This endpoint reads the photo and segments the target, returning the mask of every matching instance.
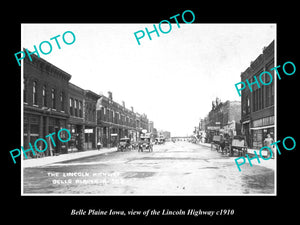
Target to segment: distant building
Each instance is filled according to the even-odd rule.
[[[222,102],[217,97],[216,101],[212,101],[212,108],[210,112],[209,111],[208,116],[201,121],[201,127],[206,129],[205,130],[208,135],[207,137],[209,142],[211,141],[213,135],[222,133],[223,134],[227,134],[231,136],[237,135],[241,134],[241,126],[240,122],[241,116],[241,102],[239,101],[230,101]]]
[[[171,137],[171,132],[162,130],[161,130],[159,131],[158,132],[158,136],[157,134],[158,137],[162,136],[166,139],[170,139]]]
[[[141,114],[134,112],[134,108],[126,109],[124,100],[121,105],[113,100],[112,92],[108,92],[108,97],[101,95],[97,103],[97,124],[98,128],[97,135],[97,139],[101,141],[104,147],[109,147],[116,146],[119,139],[124,137],[128,137],[134,141],[138,140],[143,129],[149,131],[149,121],[146,114]]]

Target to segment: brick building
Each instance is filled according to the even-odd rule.
[[[68,128],[71,133],[71,139],[69,143],[69,148],[71,151],[75,150],[79,150],[79,151],[83,150],[92,149],[96,147],[96,128],[97,124],[96,117],[96,105],[97,101],[100,96],[93,92],[88,90],[85,90],[69,82],[69,114],[70,116],[68,122]]]
[[[98,141],[101,141],[105,147],[116,146],[118,139],[124,137],[128,137],[135,141],[139,139],[141,131],[145,129],[149,132],[149,121],[146,114],[135,113],[132,106],[130,110],[125,107],[125,101],[121,105],[113,100],[111,91],[108,98],[103,95],[99,95],[89,90],[85,90],[78,86],[69,82],[72,76],[43,59],[33,54],[31,54],[32,62],[26,56],[24,60],[23,105],[23,145],[25,149],[29,149],[29,143],[33,144],[37,138],[42,138],[54,132],[56,133],[62,128],[67,128],[71,134],[71,139],[67,143],[63,143],[58,140],[57,135],[52,136],[56,145],[55,147],[49,137],[47,150],[44,152],[45,156],[63,153],[70,151],[81,151],[89,149],[95,149]],[[60,133],[63,139],[64,133]],[[45,145],[40,148],[44,149]]]
[[[241,94],[242,110],[241,114],[242,130],[243,134],[246,136],[248,145],[252,148],[259,149],[263,146],[263,142],[267,134],[271,134],[271,135],[274,140],[274,86],[275,79],[274,74],[274,70],[270,71],[270,69],[274,67],[274,40],[269,45],[263,49],[263,53],[258,56],[250,65],[245,71],[241,73],[241,81],[246,83],[246,79],[248,79],[250,83],[254,82],[254,75],[258,79],[259,75],[264,71],[267,71],[271,73],[273,78],[273,82],[266,86],[262,84],[260,88],[255,84],[251,86],[252,92],[248,87],[242,90]],[[270,78],[265,73],[262,77],[263,83],[268,83]]]
[[[72,76],[43,59],[31,54],[32,62],[26,57],[24,60],[23,98],[23,125],[24,129],[23,140],[23,145],[25,149],[29,149],[29,143],[33,144],[37,138],[42,138],[54,132],[56,133],[62,128],[67,128],[71,134],[71,140],[64,144],[58,140],[57,136],[53,135],[55,147],[50,139],[48,141],[48,147],[44,154],[47,156],[58,153],[67,153],[67,150],[71,151],[92,149],[96,147],[96,129],[97,125],[96,114],[96,105],[97,101],[100,96],[91,91],[83,89],[69,82]],[[44,145],[40,147],[44,150]]]
[[[89,90],[85,90],[84,93],[84,103],[83,101],[84,109],[84,123],[85,121],[83,128],[85,135],[84,141],[84,145],[85,149],[92,149],[96,148],[97,139],[96,135],[97,125],[97,115],[96,108],[97,102],[100,97],[101,96]]]
[[[97,103],[97,123],[98,127],[97,134],[97,140],[102,142],[104,147],[109,147],[116,146],[119,138],[127,137],[132,139],[133,141],[137,141],[139,137],[140,133],[142,129],[146,129],[148,131],[149,126],[149,122],[145,114],[141,115],[135,112],[132,106],[130,110],[125,107],[125,102],[123,101],[121,105],[113,100],[112,93],[108,91],[108,97],[101,95]]]
[[[25,149],[29,149],[29,143],[33,144],[37,138],[42,138],[54,132],[57,133],[62,128],[67,128],[69,115],[68,94],[68,84],[72,76],[53,65],[35,55],[31,55],[32,61],[25,57],[24,62],[23,97],[23,145]],[[45,155],[51,155],[54,153],[61,153],[62,148],[61,144],[56,135],[53,136],[56,146],[49,140],[48,148],[45,152]],[[43,145],[41,149],[45,149]]]
[[[83,115],[84,89],[81,88],[71,83],[69,83],[69,112],[70,116],[69,120],[69,124],[68,128],[71,134],[71,139],[69,142],[69,149],[72,151],[77,150],[82,151],[80,150],[84,150],[84,117]]]
[[[202,120],[199,125],[201,131],[204,128],[207,134],[208,141],[211,141],[213,135],[222,133],[227,134],[231,136],[238,135],[241,133],[241,126],[240,122],[241,118],[241,101],[231,101],[221,102],[217,97],[216,101],[212,101],[212,108],[207,117]]]

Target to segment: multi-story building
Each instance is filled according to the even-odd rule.
[[[241,115],[241,102],[239,101],[231,101],[221,102],[217,97],[216,101],[212,101],[212,108],[210,112],[209,111],[208,116],[201,121],[201,128],[205,128],[207,135],[208,141],[211,141],[212,136],[215,134],[224,133],[222,134],[227,134],[231,136],[238,135],[241,133],[241,127],[240,123]]]
[[[81,88],[71,83],[69,83],[69,116],[70,114],[69,121],[69,126],[68,128],[71,134],[71,139],[69,142],[69,149],[72,151],[77,150],[82,151],[80,150],[84,150],[84,137],[85,139],[84,132],[84,126],[85,122],[84,115],[84,89]]]
[[[97,101],[100,96],[93,92],[89,90],[85,90],[69,82],[69,113],[70,117],[68,121],[68,128],[71,134],[71,139],[69,142],[69,150],[73,151],[74,150],[79,150],[79,151],[83,150],[92,149],[96,147],[96,141],[97,143],[96,134],[97,121],[96,118],[96,105]]]
[[[83,127],[85,135],[84,141],[85,149],[92,149],[96,148],[97,140],[96,134],[97,130],[97,115],[96,108],[97,102],[100,97],[101,96],[89,90],[85,90],[84,93],[84,103],[83,101],[84,107],[84,127]]]
[[[274,40],[269,45],[263,49],[263,53],[258,56],[250,65],[245,71],[241,73],[241,81],[246,83],[246,78],[251,84],[255,81],[254,75],[257,79],[263,71],[267,71],[271,73],[273,78],[273,82],[267,86],[263,85],[260,85],[260,88],[255,84],[251,86],[252,93],[249,88],[245,88],[241,93],[241,97],[242,107],[241,115],[242,131],[246,136],[248,145],[253,148],[259,149],[263,146],[263,142],[267,134],[270,134],[274,139],[274,86],[275,88],[274,81],[275,79],[274,74],[274,70],[269,70],[274,67]],[[265,74],[261,77],[265,84],[270,81],[270,77]]]
[[[35,55],[31,55],[32,61],[25,57],[24,62],[23,99],[23,120],[24,132],[23,145],[25,149],[29,149],[29,143],[33,144],[37,138],[42,138],[54,132],[57,133],[62,128],[67,128],[69,115],[68,94],[68,86],[71,75]],[[53,135],[56,146],[53,145],[52,141],[48,141],[49,145],[45,153],[47,155],[51,155],[55,153],[61,153],[62,143],[58,140],[57,135]],[[45,146],[41,146],[43,150]]]
[[[109,147],[116,146],[119,138],[127,137],[132,139],[134,141],[138,140],[141,130],[145,128],[148,132],[149,123],[146,114],[141,115],[135,112],[132,106],[130,110],[125,107],[125,102],[123,101],[121,105],[113,100],[112,93],[108,91],[108,97],[101,95],[97,103],[97,125],[98,123],[97,139],[101,141],[104,147]]]
[[[37,138],[42,138],[54,132],[56,133],[62,128],[67,128],[71,134],[71,140],[63,144],[58,140],[57,135],[53,135],[55,146],[52,141],[48,141],[48,147],[44,154],[47,155],[52,155],[56,153],[67,153],[67,150],[82,150],[91,149],[96,147],[96,128],[97,124],[96,115],[96,105],[97,101],[100,96],[91,91],[83,89],[69,82],[72,76],[43,59],[31,54],[32,62],[26,57],[24,60],[23,104],[24,112],[23,118],[24,122],[24,133],[23,144],[25,149],[29,148],[29,143],[33,144]],[[44,149],[45,145],[40,148]]]
[[[24,114],[23,118],[24,130],[23,145],[25,149],[29,149],[29,143],[33,144],[37,138],[42,138],[54,132],[56,133],[62,128],[67,128],[71,134],[71,140],[66,143],[59,142],[57,135],[50,136],[54,139],[55,147],[49,136],[48,147],[44,155],[52,155],[56,153],[66,153],[69,151],[79,151],[96,148],[97,141],[101,141],[105,147],[116,146],[118,139],[124,137],[128,137],[135,141],[139,139],[142,130],[149,130],[149,122],[147,115],[135,113],[133,107],[126,109],[124,100],[121,105],[113,100],[111,91],[108,93],[109,97],[103,95],[99,95],[89,90],[85,90],[74,84],[70,83],[71,75],[60,69],[43,59],[31,54],[32,62],[27,57],[24,59],[23,110]],[[42,150],[46,146],[40,146]]]

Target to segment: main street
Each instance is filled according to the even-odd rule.
[[[24,190],[24,194],[75,194],[114,195],[211,195],[274,194],[274,172],[275,164],[274,160],[267,161],[263,161],[250,167],[248,163],[242,166],[242,171],[239,172],[234,161],[235,157],[231,157],[225,156],[203,145],[183,141],[181,142],[168,142],[163,145],[154,145],[154,152],[139,152],[136,150],[121,152],[112,152],[84,158],[72,160],[31,168],[24,168],[23,176]]]

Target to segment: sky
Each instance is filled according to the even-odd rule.
[[[263,49],[276,39],[276,24],[185,24],[181,22],[179,28],[172,22],[172,30],[166,34],[159,32],[159,38],[154,31],[151,35],[152,41],[146,36],[140,40],[141,46],[137,43],[134,33],[140,30],[153,30],[153,24],[52,24],[21,24],[21,46],[33,52],[35,44],[37,48],[42,41],[49,41],[52,45],[52,52],[46,56],[40,53],[40,57],[73,76],[70,82],[82,88],[108,96],[107,91],[113,92],[113,100],[121,104],[124,100],[127,108],[133,107],[135,112],[146,114],[149,120],[154,121],[154,128],[170,131],[172,136],[183,136],[192,134],[194,127],[198,126],[200,119],[205,117],[211,109],[211,102],[218,97],[223,101],[240,99],[234,85],[240,81],[240,74],[261,54]],[[71,31],[75,34],[76,40],[72,45],[66,45],[62,39],[62,35],[67,31]],[[54,40],[49,40],[57,35],[61,50],[57,46]],[[66,40],[71,41],[72,37],[66,34]],[[43,50],[47,52],[47,44],[43,44]],[[161,26],[163,30],[168,30],[168,27]]]

